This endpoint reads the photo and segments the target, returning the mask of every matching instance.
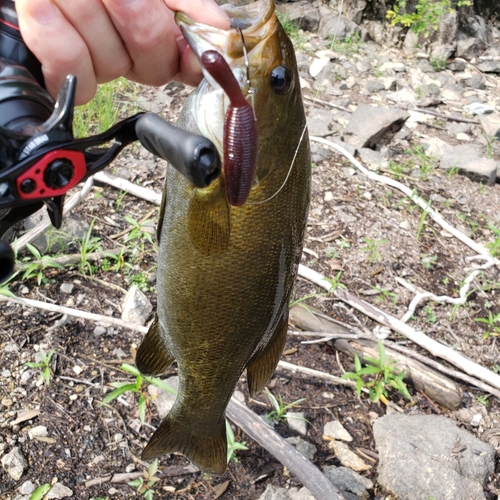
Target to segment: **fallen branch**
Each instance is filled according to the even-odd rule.
[[[95,180],[109,185],[116,188],[127,192],[137,197],[160,206],[162,196],[154,191],[134,184],[122,178],[115,176],[104,171],[102,171],[95,174]]]
[[[429,217],[444,229],[477,253],[492,258],[496,266],[500,266],[500,260],[492,256],[488,249],[474,241],[464,234],[459,231],[445,220],[422,198],[416,195],[411,189],[397,181],[388,177],[377,174],[367,169],[347,151],[337,144],[323,138],[311,136],[309,140],[325,144],[341,153],[357,168],[367,177],[370,179],[395,188],[401,191],[407,196],[425,212],[429,215]]]
[[[316,97],[311,97],[303,94],[303,98],[308,101],[312,102],[313,105],[317,103],[328,106],[332,108],[340,110],[348,113],[352,113],[353,112],[349,109],[343,106],[337,105],[333,103],[315,98]]]
[[[17,252],[25,248],[27,244],[37,239],[41,235],[45,233],[51,226],[51,222],[49,216],[45,215],[40,223],[15,241],[13,246],[15,247]],[[63,214],[68,213],[84,199],[90,192],[93,186],[93,179],[91,176],[85,183],[80,192],[76,193],[64,203]]]
[[[147,333],[148,329],[147,327],[127,322],[117,318],[95,314],[80,310],[56,305],[30,299],[24,299],[16,297],[9,297],[0,295],[0,301],[14,303],[25,306],[58,313],[70,316],[89,320],[99,322],[111,324],[136,331],[143,333]]]
[[[481,123],[477,120],[463,117],[459,117],[448,115],[431,110],[416,107],[412,107],[408,106],[407,110],[430,115],[452,121],[459,122],[475,124]]]
[[[435,356],[445,360],[464,371],[470,375],[476,377],[500,390],[500,376],[467,358],[456,351],[430,338],[422,332],[420,332],[372,305],[362,300],[345,290],[340,289],[332,290],[332,285],[319,273],[299,264],[299,275],[307,279],[328,291],[332,291],[336,297],[366,315],[406,337],[430,352]]]
[[[344,496],[323,474],[320,470],[291,445],[275,432],[256,414],[233,396],[226,411],[228,418],[232,421],[260,445],[266,449],[282,463],[311,493],[318,500],[344,500]]]

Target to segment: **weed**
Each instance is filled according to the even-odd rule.
[[[421,255],[421,262],[424,267],[428,270],[432,269],[432,267],[436,265],[437,261],[437,256],[429,256]]]
[[[386,239],[381,239],[375,240],[367,238],[363,238],[363,242],[367,245],[359,250],[368,253],[368,260],[372,263],[378,262],[382,261],[382,257],[379,251],[379,247],[390,242]]]
[[[428,210],[430,206],[430,199],[427,204],[425,209],[423,210],[419,220],[419,224],[417,229],[416,240],[419,240],[420,237],[424,227],[425,219],[426,219],[428,214]]]
[[[396,293],[389,291],[391,290],[384,289],[374,286],[370,287],[379,292],[379,295],[376,300],[377,303],[382,301],[384,300],[389,301],[389,300],[394,304],[396,304],[398,299],[398,295]]]
[[[50,490],[52,486],[48,483],[44,483],[46,484],[41,485],[35,489],[35,490],[31,495],[29,500],[42,500],[45,496]]]
[[[401,176],[407,174],[409,169],[407,165],[398,163],[392,160],[391,160],[389,164],[389,170],[396,180],[400,180]]]
[[[460,168],[458,167],[452,167],[448,172],[448,177],[452,177],[456,175],[460,172]]]
[[[42,256],[38,249],[29,243],[26,244],[28,249],[38,262],[29,262],[29,257],[23,258],[23,263],[24,273],[21,280],[26,280],[36,276],[38,286],[40,286],[43,280],[47,281],[44,275],[44,271],[48,268],[56,268],[63,269],[63,266],[53,261],[52,257],[46,256]]]
[[[272,411],[265,415],[264,419],[269,423],[279,422],[286,418],[288,410],[306,400],[305,398],[301,398],[291,403],[287,404],[284,403],[281,395],[278,393],[278,400],[270,391],[266,390],[265,393],[274,409]]]
[[[44,351],[40,346],[39,353],[41,361],[39,362],[29,362],[25,363],[25,366],[41,370],[39,381],[44,381],[47,386],[50,386],[51,376],[50,361],[55,351],[52,349],[47,355]]]
[[[135,377],[135,383],[121,382],[112,382],[110,385],[116,389],[110,393],[104,398],[100,404],[101,406],[110,402],[117,398],[126,392],[139,393],[138,406],[138,411],[141,422],[144,423],[145,419],[147,406],[151,399],[146,388],[142,388],[144,382],[154,385],[164,391],[176,394],[176,391],[163,381],[157,378],[144,376],[134,367],[128,364],[122,364],[120,368]]]
[[[359,358],[356,354],[354,360],[355,368],[355,372],[346,372],[341,378],[352,379],[356,381],[356,391],[359,397],[363,388],[368,389],[370,398],[373,402],[378,402],[382,397],[387,398],[388,396],[387,389],[391,387],[396,389],[405,397],[411,401],[412,399],[403,380],[404,376],[404,371],[396,372],[395,361],[387,359],[383,343],[379,339],[378,346],[379,359],[369,357],[363,358],[366,363],[363,368]],[[363,379],[366,375],[370,378],[367,380]]]
[[[489,136],[485,135],[484,137],[485,137],[487,144],[487,158],[492,160],[494,152],[493,149],[493,142],[497,140],[498,140],[497,136]]]
[[[236,451],[244,451],[249,449],[246,445],[246,442],[241,442],[235,441],[235,436],[231,426],[228,420],[226,418],[226,425],[227,447],[227,464],[232,460],[235,462],[239,462],[236,456]]]
[[[1,283],[0,288],[0,295],[2,295],[8,297],[15,298],[15,296],[10,290],[10,284],[19,273],[21,271],[18,271],[11,275],[9,279]]]
[[[93,265],[87,260],[87,255],[94,252],[101,250],[100,242],[100,238],[92,236],[92,232],[95,221],[95,219],[93,219],[86,234],[83,239],[78,242],[80,253],[80,272],[85,275],[87,270],[91,276],[95,269]]]
[[[434,70],[437,72],[445,70],[447,66],[446,59],[441,57],[434,57],[436,58],[431,58],[430,62]]]
[[[347,249],[351,246],[349,242],[343,239],[337,239],[336,241],[335,239],[335,243],[339,248],[343,249]]]
[[[488,399],[490,396],[490,394],[482,396],[480,395],[476,396],[476,401],[486,407],[487,407],[489,403]]]
[[[152,233],[147,229],[149,225],[154,221],[152,219],[141,222],[136,221],[133,217],[125,216],[124,218],[132,227],[132,228],[125,238],[125,243],[136,240],[139,240],[141,247],[141,253],[144,253],[144,247],[145,241],[149,242],[154,248],[156,245],[152,238]]]
[[[122,204],[124,198],[127,193],[127,191],[125,191],[121,190],[115,201],[115,211],[117,212],[121,210]]]
[[[500,326],[495,326],[500,320],[500,313],[493,315],[489,309],[487,318],[475,318],[475,321],[485,324],[489,327],[489,331],[485,332],[483,335],[483,339],[487,339],[491,336],[496,337],[500,336]]]
[[[158,470],[158,459],[155,459],[149,466],[147,471],[144,471],[143,476],[145,476],[129,482],[127,484],[137,489],[138,493],[142,495],[146,500],[152,500],[154,495],[154,491],[152,488],[152,486],[161,479],[155,476],[155,475]]]
[[[488,248],[492,256],[496,257],[500,256],[500,229],[496,227],[489,223],[487,225],[489,229],[494,233],[495,239],[493,242],[486,244],[486,248]]]
[[[342,271],[339,271],[334,278],[323,278],[331,285],[330,292],[332,292],[339,288],[344,289],[348,289],[345,285],[340,282],[341,274],[342,276]]]
[[[335,248],[329,247],[325,249],[325,252],[326,256],[332,259],[337,259],[339,258],[339,254],[338,252]]]
[[[347,56],[360,53],[362,49],[362,41],[360,35],[354,32],[349,34],[342,40],[337,40],[333,41],[331,49],[339,53]],[[332,37],[328,37],[329,40]]]
[[[495,364],[493,367],[493,369],[494,373],[499,374],[500,372],[500,366],[499,364]]]
[[[437,318],[432,309],[430,306],[426,306],[424,309],[424,311],[427,315],[427,317],[425,321],[428,323],[435,323],[437,320]]]

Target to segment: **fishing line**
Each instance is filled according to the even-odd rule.
[[[247,205],[257,205],[265,203],[271,200],[279,194],[286,184],[289,178],[306,132],[307,132],[307,121],[301,133],[300,139],[297,146],[289,169],[286,177],[284,181],[277,191],[270,197],[265,200],[257,202],[248,202]],[[343,10],[344,0],[340,1],[337,22],[330,48],[332,50],[335,43],[340,23],[342,8]],[[311,107],[306,117],[306,119],[315,108],[320,92],[320,87],[318,87]],[[321,78],[323,82],[327,69],[327,65],[325,65]],[[246,48],[243,42],[245,58],[246,56],[245,62],[247,62]],[[249,78],[249,68],[247,65],[247,78]],[[243,35],[240,28],[238,28],[242,37],[243,39]]]
[[[241,39],[245,65],[246,67],[246,81],[248,88],[247,93],[251,98],[251,105],[253,112],[254,120],[257,121],[255,110],[255,105],[254,101],[255,89],[252,87],[250,77],[250,66],[247,49],[242,29],[239,27],[236,29],[239,31]]]

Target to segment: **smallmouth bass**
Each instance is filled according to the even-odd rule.
[[[244,159],[229,167],[223,148],[240,153],[237,138],[239,122],[229,138],[224,138],[224,121],[230,107],[229,98],[209,71],[204,69],[205,78],[187,100],[176,125],[207,137],[217,146],[223,162],[222,176],[205,189],[197,189],[172,167],[168,166],[158,231],[159,247],[157,276],[158,300],[157,316],[137,352],[136,365],[141,372],[151,375],[162,373],[174,360],[178,363],[179,389],[174,406],[153,435],[143,453],[143,459],[152,459],[171,452],[181,452],[203,471],[222,474],[226,467],[227,446],[225,424],[225,410],[241,374],[246,368],[249,390],[252,395],[263,389],[275,370],[286,340],[289,303],[301,255],[310,197],[311,160],[297,66],[292,44],[276,18],[273,0],[260,0],[242,7],[221,6],[232,20],[232,28],[227,31],[196,23],[180,12],[176,19],[191,47],[200,59],[209,51],[215,51],[225,59],[253,111],[258,141],[255,171],[234,173]],[[243,195],[232,195],[231,190],[250,179],[251,185]]]

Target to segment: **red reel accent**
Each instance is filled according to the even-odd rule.
[[[87,168],[85,158],[82,152],[61,149],[49,152],[27,171],[17,178],[17,187],[20,198],[24,200],[50,198],[63,195],[81,181],[87,173]],[[72,163],[74,171],[73,176],[68,184],[62,188],[54,189],[49,187],[45,184],[44,177],[45,171],[52,162],[59,159],[67,159]],[[35,181],[36,187],[31,193],[24,193],[21,189],[21,184],[27,180]]]

